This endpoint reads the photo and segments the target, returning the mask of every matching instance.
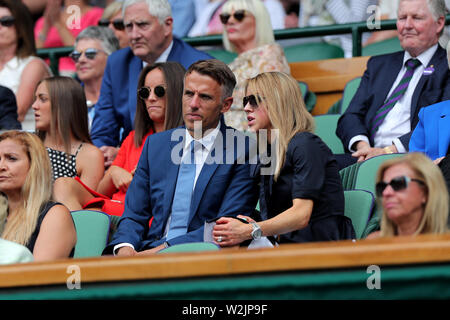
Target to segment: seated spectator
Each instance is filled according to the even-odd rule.
[[[381,229],[369,235],[368,238],[392,236],[407,236],[423,234],[441,234],[447,232],[447,223],[449,212],[449,197],[441,171],[431,160],[421,153],[411,153],[404,156],[389,160],[382,164],[378,171],[376,188],[377,196],[382,205],[383,211],[381,222]]]
[[[51,201],[52,180],[50,163],[44,147],[39,138],[34,134],[22,131],[8,131],[0,134],[0,161],[1,165],[0,192],[4,193],[8,199],[7,213],[0,213],[0,217],[7,216],[6,222],[0,237],[27,247],[33,254],[35,261],[50,260],[72,256],[76,242],[76,232],[73,220],[68,209],[61,204]]]
[[[445,50],[439,46],[438,41],[443,29],[445,20],[445,9],[444,0],[438,0],[431,2],[424,0],[401,0],[399,4],[399,19],[397,23],[397,29],[400,43],[404,51],[370,58],[358,89],[347,110],[339,119],[336,132],[347,151],[353,153],[337,157],[341,168],[358,161],[363,161],[379,154],[403,152],[408,151],[410,137],[418,121],[418,114],[421,108],[447,99],[448,94],[447,90],[449,75],[448,64]],[[420,19],[412,19],[419,14],[425,18]]]
[[[36,129],[46,148],[51,162],[54,180],[63,177],[73,177],[77,176],[89,187],[95,190],[104,174],[103,157],[101,151],[92,144],[89,134],[86,100],[83,89],[77,81],[71,78],[58,76],[44,79],[37,87],[35,94],[36,99],[32,107],[35,112]]]
[[[228,0],[195,0],[196,16],[195,22],[189,31],[188,36],[193,37],[206,35],[219,34],[223,32],[223,26],[220,20],[219,15],[221,11],[222,5]]]
[[[233,89],[236,82],[233,73],[224,63],[218,60],[205,60],[197,62],[190,66],[185,75],[183,97],[183,117],[185,126],[149,136],[145,143],[134,177],[128,189],[125,204],[125,209],[112,241],[103,253],[114,253],[121,256],[148,255],[174,244],[203,241],[204,222],[224,215],[236,215],[241,212],[249,212],[255,207],[257,194],[254,181],[250,175],[250,165],[244,160],[249,158],[248,137],[224,125],[221,115],[231,107]],[[245,147],[233,145],[236,139],[245,143]],[[152,217],[151,229],[147,226]]]
[[[145,64],[152,64],[156,62],[177,61],[186,68],[198,60],[212,58],[211,56],[195,49],[172,35],[173,22],[170,6],[167,0],[126,0],[124,4],[124,22],[130,42],[130,47],[119,50],[111,55],[108,60],[102,84],[101,92],[91,130],[93,143],[103,151],[105,156],[105,167],[110,166],[116,155],[120,144],[133,128],[133,122],[136,109],[136,96],[138,77]]]
[[[106,28],[95,26],[90,26],[83,30],[77,37],[75,43],[75,50],[69,55],[75,63],[77,76],[82,81],[85,94],[87,101],[89,126],[90,128],[95,112],[95,106],[100,95],[100,90],[103,76],[107,61],[107,57],[115,51],[119,49],[119,43],[112,30]]]
[[[244,104],[250,130],[257,133],[259,146],[268,144],[270,149],[270,163],[263,163],[259,166],[260,186],[260,206],[262,221],[257,223],[249,217],[243,215],[237,216],[251,223],[247,224],[236,219],[224,217],[217,220],[213,230],[213,236],[218,245],[225,247],[233,246],[250,239],[258,240],[262,236],[276,236],[280,243],[323,241],[350,239],[355,237],[351,220],[344,216],[344,193],[336,161],[330,150],[320,138],[312,133],[314,129],[314,120],[306,108],[297,81],[289,75],[279,72],[266,72],[248,80],[245,91]]]
[[[450,101],[446,100],[423,108],[419,111],[418,118],[419,120],[411,136],[409,144],[409,152],[424,152],[431,160],[441,159],[446,155],[450,145],[450,115],[449,111],[450,107]],[[450,41],[447,47],[447,60],[450,61]]]
[[[187,36],[189,31],[194,24],[196,16],[195,15],[195,5],[194,0],[168,0],[170,4],[172,13],[173,21],[173,34],[175,37],[182,38]]]
[[[129,42],[127,33],[125,31],[125,27],[123,22],[122,13],[122,8],[123,2],[114,1],[105,8],[102,15],[101,19],[98,23],[99,26],[107,27],[111,28],[119,42],[120,48],[124,48],[129,46]]]
[[[236,59],[228,65],[234,73],[237,79],[237,85],[233,94],[234,101],[230,111],[225,114],[225,120],[228,125],[239,130],[247,130],[247,125],[246,114],[243,109],[242,100],[244,93],[244,85],[246,80],[260,73],[270,71],[280,71],[289,73],[290,69],[282,47],[275,42],[268,12],[261,0],[229,0],[224,4],[220,17],[224,25],[223,40],[224,47],[229,51],[238,53]]]
[[[351,0],[347,1],[339,0],[300,0],[299,27],[316,26],[334,24],[342,24],[366,21],[373,12],[368,11],[368,7],[372,5],[377,5],[378,0]],[[351,35],[344,35],[342,36],[329,36],[325,37],[325,41],[336,44],[342,47],[345,53],[345,57],[352,57],[352,39]],[[369,38],[370,34],[363,34],[363,43]]]
[[[100,210],[109,214],[121,216],[123,212],[126,192],[134,174],[145,141],[149,135],[171,129],[182,125],[182,107],[181,102],[183,91],[183,79],[185,70],[178,62],[165,62],[145,67],[141,73],[138,83],[138,99],[134,124],[135,128],[124,141],[115,160],[100,182],[96,191],[93,190],[71,178],[60,178],[55,182],[54,193],[55,199],[66,205],[71,211],[75,210],[86,209]]]
[[[103,12],[103,8],[89,6],[89,0],[47,0],[47,4],[43,16],[37,20],[34,30],[37,48],[45,48],[74,46],[76,36],[84,29],[89,26],[97,25]],[[75,66],[69,57],[62,57],[59,61],[59,75],[73,76],[75,72]]]
[[[33,113],[30,107],[33,102],[33,91],[39,81],[50,75],[50,71],[45,62],[36,56],[36,49],[32,33],[33,27],[33,23],[29,11],[20,1],[12,0],[0,0],[0,22],[1,26],[0,47],[0,85],[8,88],[12,90],[16,96],[18,120],[23,124],[23,129],[32,131],[34,130]]]
[[[15,96],[13,92],[8,88],[0,86],[0,130],[21,129],[21,124],[18,120],[17,111],[17,106]]]

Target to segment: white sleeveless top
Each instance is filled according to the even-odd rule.
[[[44,61],[38,57],[32,56],[20,59],[15,57],[8,61],[0,72],[0,85],[7,87],[13,91],[16,95],[18,90],[22,73],[28,64],[33,60],[38,59],[42,61],[42,63],[46,65]],[[22,129],[28,131],[34,131],[35,127],[34,112],[31,106],[28,111],[22,124]],[[47,69],[50,75],[51,74],[50,70],[47,65]]]

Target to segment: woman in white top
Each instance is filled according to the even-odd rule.
[[[33,101],[34,90],[38,82],[42,79],[50,75],[50,70],[43,60],[35,56],[36,51],[33,34],[33,22],[27,7],[22,4],[21,1],[9,0],[0,0],[0,84],[11,89],[16,95],[19,122],[23,122],[28,111],[30,110],[31,122],[32,127],[22,124],[24,130],[34,130],[34,122],[32,109],[30,108]]]

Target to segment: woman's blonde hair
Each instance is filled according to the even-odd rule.
[[[255,18],[255,38],[257,47],[268,44],[271,44],[275,42],[274,37],[270,16],[264,4],[261,0],[227,0],[223,6],[221,13],[226,13],[231,14],[233,9],[234,11],[241,10],[245,10],[251,13]],[[228,41],[228,36],[225,28],[223,28],[223,45],[226,50],[233,52],[237,52],[235,46]]]
[[[388,160],[382,164],[378,170],[376,182],[382,181],[386,170],[391,167],[397,165],[405,165],[415,172],[416,178],[425,182],[425,191],[427,195],[427,201],[424,208],[424,213],[421,221],[414,235],[423,234],[441,234],[447,232],[447,223],[449,212],[449,196],[446,184],[441,171],[428,157],[421,153],[409,153],[404,156],[398,157]],[[381,236],[393,236],[397,234],[396,226],[387,216],[386,212],[383,210],[381,222]],[[378,199],[379,204],[381,208],[381,199]]]
[[[284,164],[286,151],[290,140],[299,132],[314,132],[314,121],[311,115],[307,110],[297,81],[291,76],[282,72],[264,72],[248,80],[246,84],[245,92],[251,91],[261,97],[265,107],[273,129],[279,130],[276,145],[276,163],[274,177],[276,181]]]
[[[9,218],[0,237],[23,245],[27,244],[36,227],[37,222],[40,211],[43,204],[51,199],[52,189],[52,174],[50,160],[43,144],[39,137],[34,134],[22,131],[14,131],[5,131],[0,136],[0,141],[11,139],[23,147],[29,159],[30,165],[26,178],[21,190],[21,194],[23,201],[17,213],[13,216]]]

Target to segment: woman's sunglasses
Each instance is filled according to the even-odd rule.
[[[389,184],[393,190],[396,191],[400,191],[406,189],[411,181],[417,182],[423,186],[426,186],[424,181],[417,179],[411,178],[407,176],[402,176],[394,178],[389,182],[387,182],[382,181],[377,183],[376,186],[376,193],[378,197],[381,197],[384,191]]]
[[[122,31],[125,29],[124,23],[122,19],[116,19],[112,21],[106,20],[101,20],[98,22],[98,26],[107,27],[111,24],[113,25],[114,29]]]
[[[0,24],[4,27],[10,27],[14,25],[15,19],[14,17],[10,16],[6,16],[1,18],[0,19]]]
[[[138,89],[138,95],[140,99],[145,100],[149,98],[152,89],[149,87],[148,87],[145,86]],[[157,86],[153,89],[155,94],[155,95],[160,98],[164,97],[166,89],[162,86]]]
[[[80,52],[75,50],[69,55],[75,63],[78,62],[84,52],[85,57],[91,60],[94,60],[96,56],[101,50],[100,50],[93,48],[89,48],[85,50]]]
[[[252,108],[257,108],[258,106],[258,102],[260,102],[262,101],[261,97],[253,95],[245,96],[243,99],[243,105],[244,107],[249,103]]]
[[[244,10],[236,10],[233,15],[234,19],[240,22],[244,19],[246,15],[246,11]],[[221,21],[224,25],[227,24],[229,19],[232,15],[228,13],[221,13],[219,16]]]

